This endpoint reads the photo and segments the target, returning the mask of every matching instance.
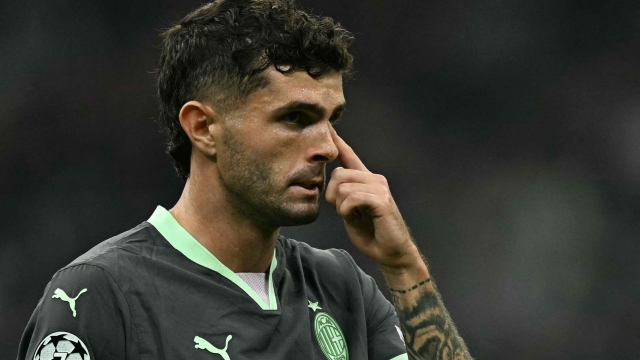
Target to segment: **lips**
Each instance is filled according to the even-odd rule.
[[[299,193],[303,194],[307,196],[318,196],[320,193],[320,189],[319,187],[315,185],[311,185],[310,187],[303,187],[302,185],[298,184],[294,184],[290,187]]]
[[[308,190],[313,190],[317,187],[321,191],[324,184],[323,179],[309,179],[311,180],[301,181],[297,181],[292,184],[292,186],[299,186],[304,188]]]

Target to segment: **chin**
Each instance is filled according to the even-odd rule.
[[[295,209],[282,209],[287,214],[280,218],[280,226],[288,226],[286,227],[305,225],[315,222],[319,216],[319,206],[296,206]]]

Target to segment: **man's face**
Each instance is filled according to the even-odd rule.
[[[325,164],[334,160],[339,154],[329,131],[330,124],[339,118],[344,108],[345,101],[342,86],[342,75],[337,72],[328,73],[319,79],[311,78],[304,70],[285,75],[270,67],[265,74],[269,80],[269,85],[250,94],[242,106],[225,116],[222,139],[217,151],[217,162],[221,184],[226,190],[227,200],[240,215],[257,221],[266,226],[276,227],[308,224],[316,220],[319,214],[319,201],[326,184]]]

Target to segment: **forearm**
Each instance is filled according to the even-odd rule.
[[[390,269],[381,267],[390,290],[403,334],[409,359],[413,360],[424,359],[472,359],[463,340],[459,335],[445,307],[423,259],[421,259],[415,262],[415,266],[405,270]]]

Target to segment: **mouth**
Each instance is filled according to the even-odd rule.
[[[322,179],[311,179],[313,180],[297,182],[292,184],[291,187],[304,194],[309,195],[317,195],[321,192],[323,185]]]
[[[296,191],[305,195],[315,196],[319,195],[320,191],[319,187],[314,185],[310,186],[305,186],[298,184],[294,184],[290,186],[296,190]]]

